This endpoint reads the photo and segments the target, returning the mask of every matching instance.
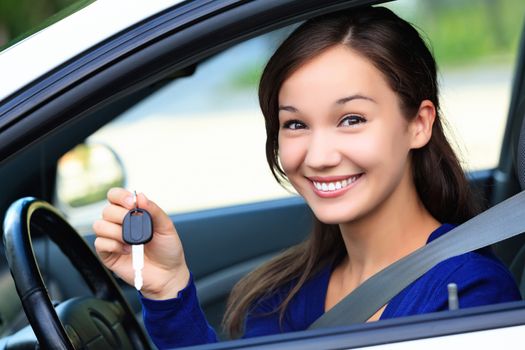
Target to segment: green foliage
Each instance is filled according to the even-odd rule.
[[[412,17],[407,19],[427,35],[436,58],[441,65],[455,65],[475,61],[480,61],[490,59],[502,59],[507,62],[512,62],[516,52],[524,18],[525,8],[525,0],[467,0],[443,1],[427,0],[420,3]]]
[[[261,77],[263,67],[263,63],[254,63],[248,66],[245,66],[238,70],[234,73],[230,82],[229,87],[235,90],[241,90],[252,89],[257,86],[258,86],[260,77]]]

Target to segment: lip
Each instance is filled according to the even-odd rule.
[[[360,181],[364,174],[363,172],[359,174],[340,176],[320,177],[314,176],[316,177],[307,177],[315,194],[322,198],[333,198],[341,196],[356,185]],[[354,182],[347,186],[343,188],[337,190],[326,192],[318,190],[315,186],[313,182],[332,182],[341,181],[346,179],[358,175],[358,178]]]
[[[353,176],[362,175],[362,173],[358,173],[358,174],[345,175],[337,176],[328,176],[324,177],[318,176],[307,177],[310,181],[321,182],[333,182],[340,181],[353,177]]]

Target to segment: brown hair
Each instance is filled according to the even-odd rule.
[[[299,27],[284,41],[271,58],[263,72],[259,87],[259,102],[265,119],[267,136],[266,153],[268,163],[275,178],[282,184],[287,178],[278,161],[278,93],[283,82],[304,63],[335,45],[346,45],[367,58],[384,75],[389,86],[399,97],[401,108],[407,120],[415,117],[422,101],[431,100],[436,107],[437,113],[430,140],[426,146],[411,151],[411,163],[414,182],[420,199],[432,216],[441,222],[462,223],[479,212],[460,164],[444,134],[439,111],[438,88],[434,58],[415,28],[386,8],[378,7],[366,7],[321,16],[307,21]],[[329,264],[336,264],[346,253],[338,225],[328,225],[315,220],[314,230],[306,241],[287,250],[276,258],[247,275],[235,286],[230,296],[223,324],[233,337],[241,333],[245,316],[256,303],[287,285],[291,288],[276,312],[280,312],[281,322],[289,303],[307,280]]]

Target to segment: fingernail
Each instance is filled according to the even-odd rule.
[[[123,247],[123,251],[126,255],[127,254],[131,253],[131,247],[128,245],[124,245]]]
[[[125,198],[125,203],[127,207],[132,207],[134,204],[133,198],[130,196],[129,196]]]
[[[141,205],[141,206],[146,207],[148,206],[149,202],[149,201],[145,194],[141,192],[141,193],[138,194],[139,197],[143,197],[143,198],[139,200],[139,201]]]

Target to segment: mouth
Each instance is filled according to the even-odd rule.
[[[315,192],[322,197],[334,197],[342,194],[348,190],[354,183],[360,179],[363,173],[345,177],[328,177],[324,178],[316,177],[311,177],[307,178],[312,182],[313,186]]]

